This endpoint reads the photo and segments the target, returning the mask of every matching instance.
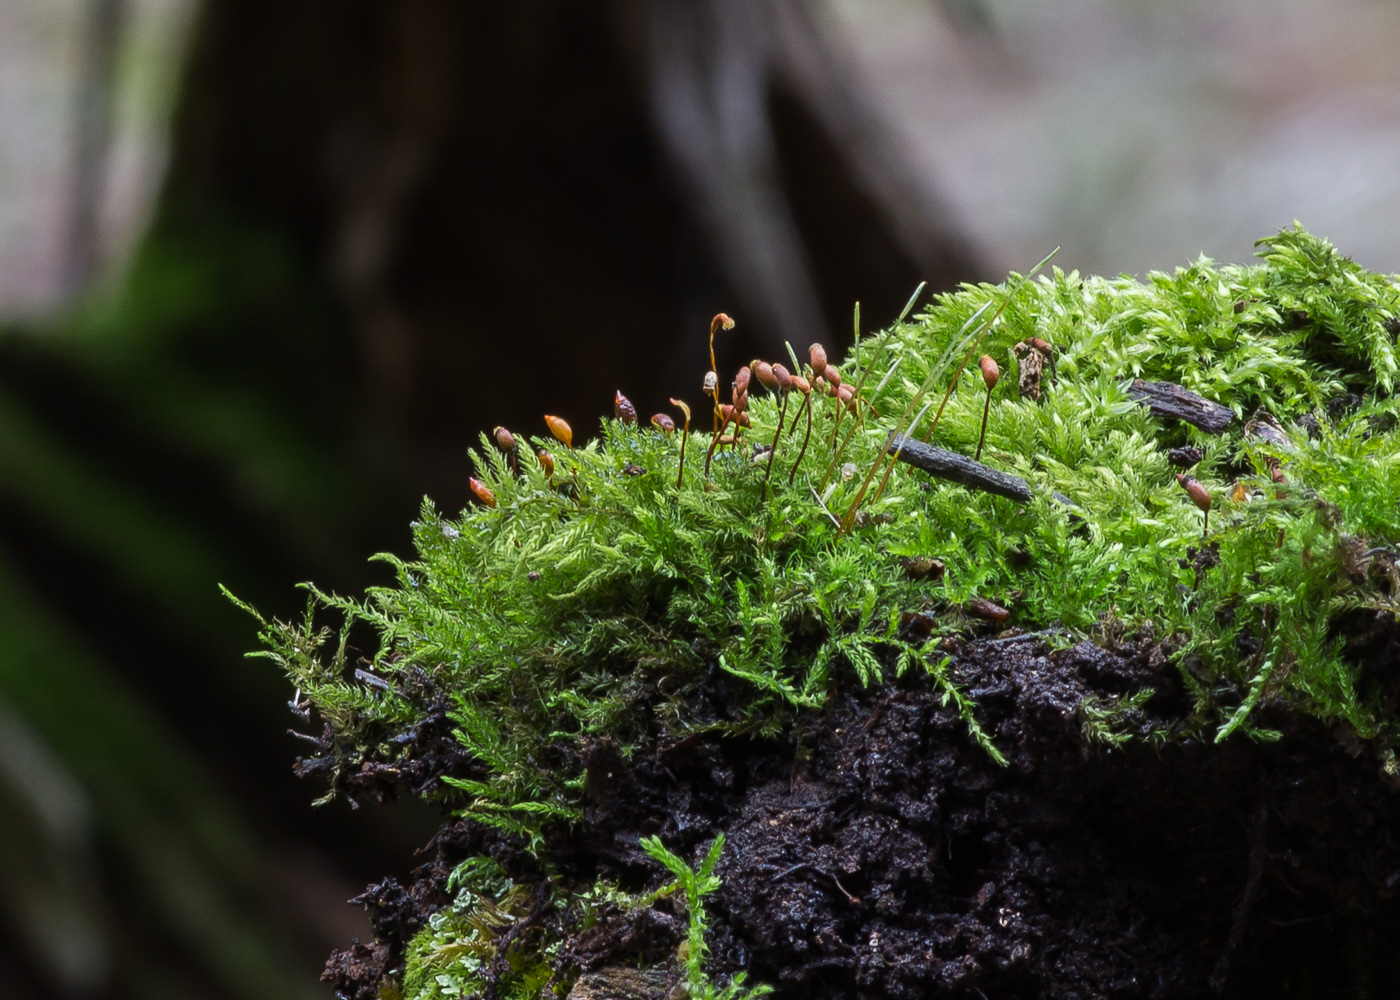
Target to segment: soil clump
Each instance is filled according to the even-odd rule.
[[[1181,735],[1192,701],[1165,650],[1146,638],[1109,650],[1086,642],[1058,651],[1031,635],[987,640],[944,640],[950,670],[978,706],[978,718],[1009,761],[1002,767],[968,737],[966,725],[919,676],[840,692],[774,742],[702,735],[649,745],[626,757],[608,741],[575,750],[589,774],[585,821],[553,831],[542,855],[558,884],[584,889],[602,878],[634,891],[655,884],[660,874],[637,840],[655,833],[676,853],[688,857],[722,830],[728,839],[718,870],[724,885],[708,902],[714,974],[745,970],[785,998],[1016,998],[1373,997],[1400,995],[1400,953],[1386,944],[1400,931],[1400,802],[1393,754],[1274,705],[1261,706],[1259,721],[1282,732],[1273,743],[1234,738],[1218,745]],[[464,821],[446,826],[406,887],[388,879],[358,898],[372,914],[377,940],[333,955],[326,977],[344,998],[366,1000],[400,970],[406,941],[447,898],[444,885],[453,863],[474,853],[489,853],[523,884],[538,885],[542,896],[532,920],[551,934],[572,974],[625,965],[667,965],[686,934],[684,915],[665,899],[652,909],[612,914],[583,931],[546,906],[541,866],[518,845]],[[719,716],[738,709],[733,698],[721,696]]]

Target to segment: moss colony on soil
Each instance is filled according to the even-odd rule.
[[[762,982],[784,997],[1397,996],[1400,866],[1395,729],[1400,460],[1395,389],[1400,289],[1297,227],[1263,241],[1257,267],[1216,266],[1207,260],[1142,282],[1054,272],[940,295],[922,315],[861,341],[840,370],[779,372],[789,391],[762,392],[756,367],[742,427],[714,432],[715,393],[670,432],[635,419],[626,403],[587,446],[500,432],[476,452],[478,506],[449,519],[427,502],[414,528],[416,559],[388,557],[399,582],[359,601],[313,592],[313,606],[345,617],[338,642],[315,623],[264,623],[263,641],[325,725],[317,753],[297,765],[357,803],[409,791],[452,810],[424,866],[365,893],[377,939],[334,955],[326,973],[343,997],[740,996]],[[944,480],[896,459],[889,443],[924,439],[1021,480],[1019,500]],[[349,662],[349,630],[370,625],[380,634],[372,663]],[[987,392],[978,357],[1001,366],[979,446]],[[1173,398],[1204,427],[1169,417]]]

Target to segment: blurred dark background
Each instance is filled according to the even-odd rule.
[[[0,996],[17,999],[326,997],[316,978],[326,952],[368,929],[347,899],[372,878],[407,871],[438,817],[413,802],[374,812],[308,805],[322,791],[293,780],[290,691],[269,663],[241,659],[255,645],[254,624],[219,596],[217,582],[281,618],[302,610],[301,579],[346,593],[386,579],[365,557],[408,547],[408,525],[425,493],[451,512],[466,503],[467,445],[497,423],[540,434],[546,410],[588,435],[620,388],[648,415],[673,395],[698,400],[710,316],[723,309],[740,324],[717,344],[723,369],[822,339],[838,355],[850,341],[855,301],[868,331],[891,321],[921,280],[936,290],[1026,267],[1060,242],[1062,266],[1114,271],[1176,266],[1200,252],[1243,261],[1251,241],[1299,218],[1375,269],[1399,267],[1400,12],[1351,0],[1342,19],[1327,5],[1075,3],[1051,17],[1029,1],[553,0],[489,4],[443,0],[13,0],[0,8]]]

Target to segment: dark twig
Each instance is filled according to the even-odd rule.
[[[1228,428],[1235,415],[1229,408],[1213,402],[1176,384],[1168,382],[1153,382],[1135,379],[1128,388],[1128,395],[1136,401],[1147,406],[1154,416],[1180,419],[1210,434],[1221,434]]]
[[[974,489],[980,490],[1023,503],[1029,502],[1034,496],[1028,483],[1019,477],[1005,473],[951,451],[934,446],[900,434],[893,434],[887,447],[899,450],[899,459],[934,476]]]
[[[1020,633],[1016,635],[987,640],[982,640],[981,645],[1004,645],[1046,638],[1052,636],[1065,634],[1065,630],[1058,627],[1052,627],[1044,630]]]
[[[860,898],[853,895],[844,888],[835,875],[823,869],[809,863],[799,863],[794,865],[773,877],[772,881],[776,882],[796,872],[806,870],[822,876],[830,880],[851,905],[859,906],[861,902]]]
[[[388,681],[360,668],[354,669],[354,677],[358,680],[374,688],[382,691],[391,689]]]

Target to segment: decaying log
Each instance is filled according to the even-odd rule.
[[[667,976],[663,970],[650,970],[644,971],[626,967],[610,967],[582,975],[568,995],[568,1000],[662,1000],[666,992]]]
[[[899,459],[936,477],[1023,503],[1031,501],[1033,495],[1030,486],[1024,479],[995,469],[956,453],[912,439],[904,435],[894,434],[888,446],[892,453],[897,450]]]
[[[1148,406],[1154,416],[1180,419],[1210,434],[1219,434],[1225,431],[1233,420],[1233,413],[1229,408],[1213,402],[1174,383],[1146,381],[1135,378],[1128,390],[1129,397]]]

